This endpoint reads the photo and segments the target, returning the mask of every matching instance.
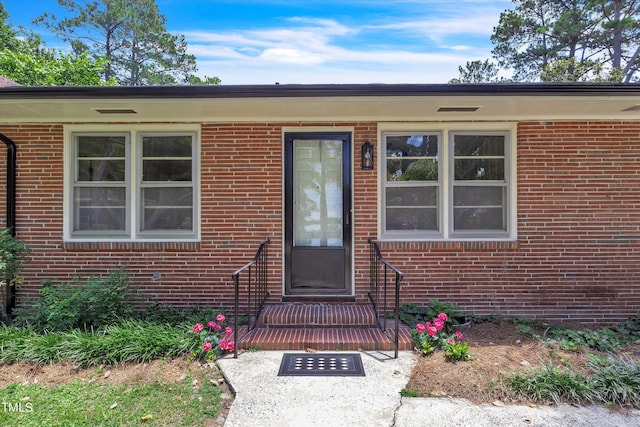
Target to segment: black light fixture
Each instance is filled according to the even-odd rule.
[[[370,170],[374,169],[374,160],[373,145],[368,141],[362,145],[362,170]]]

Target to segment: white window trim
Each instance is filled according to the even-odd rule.
[[[111,125],[105,124],[85,124],[81,125],[64,125],[64,142],[63,241],[82,242],[106,241],[115,242],[156,242],[160,241],[181,242],[200,242],[201,192],[200,178],[201,172],[200,158],[201,146],[200,140],[201,130],[200,125],[166,124],[145,125],[137,124],[132,125],[124,124]],[[127,171],[128,221],[126,227],[128,231],[128,236],[101,236],[97,234],[84,235],[73,232],[73,202],[74,164],[75,158],[73,137],[77,134],[121,134],[125,133],[129,135],[127,139],[127,150],[129,154],[127,161]],[[192,182],[194,189],[194,208],[193,233],[168,232],[155,234],[145,233],[138,233],[137,220],[140,204],[138,190],[138,185],[132,185],[132,181],[140,181],[141,160],[138,151],[132,145],[139,146],[140,134],[149,135],[192,135],[194,145],[193,156],[194,168]]]
[[[378,239],[384,241],[517,241],[517,122],[444,122],[422,123],[378,123],[378,153],[376,166],[378,171]],[[454,234],[452,230],[451,217],[453,207],[451,201],[453,187],[453,182],[449,180],[449,170],[451,153],[449,139],[452,133],[465,133],[474,132],[485,134],[493,132],[497,134],[506,134],[507,138],[508,162],[506,174],[508,175],[507,230],[506,235],[500,236],[491,232],[463,235],[459,232]],[[440,233],[422,233],[412,236],[408,233],[385,232],[385,184],[386,162],[386,146],[384,138],[386,134],[426,134],[437,133],[441,136],[439,152],[439,180],[441,184],[439,208]],[[442,178],[446,176],[446,185],[442,184]]]

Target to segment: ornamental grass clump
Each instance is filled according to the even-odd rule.
[[[415,327],[411,332],[412,339],[416,347],[416,350],[424,356],[430,355],[437,350],[444,350],[445,356],[448,360],[453,362],[460,361],[465,361],[470,359],[468,343],[464,341],[464,335],[459,331],[452,332],[451,322],[446,313],[441,313],[430,322],[417,323]]]
[[[225,315],[221,313],[216,316],[215,321],[209,321],[206,325],[198,323],[193,326],[193,332],[199,344],[197,349],[193,352],[193,358],[202,361],[209,361],[214,360],[229,352],[235,351],[235,343],[233,339],[233,331],[231,327],[227,326],[227,320]]]

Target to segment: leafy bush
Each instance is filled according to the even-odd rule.
[[[0,230],[0,320],[8,320],[7,307],[11,305],[11,301],[12,297],[11,288],[19,285],[22,281],[22,277],[19,273],[23,268],[24,264],[28,261],[28,255],[31,251],[21,241],[12,236],[9,229]]]
[[[215,311],[210,308],[196,307],[180,308],[155,302],[152,302],[145,310],[135,314],[136,319],[152,322],[162,323],[172,325],[177,325],[185,323],[196,324],[204,318],[214,318],[220,311]]]
[[[607,358],[601,358],[591,357],[587,367],[594,372],[589,378],[589,383],[594,399],[607,404],[640,408],[640,363],[623,358],[615,358],[611,356]]]
[[[439,314],[444,313],[446,314],[453,324],[457,324],[460,319],[465,318],[459,307],[453,303],[443,302],[433,299],[431,299],[428,306],[418,306],[415,304],[405,304],[400,307],[399,316],[402,321],[407,325],[412,326],[420,322],[438,317]]]
[[[560,328],[550,328],[548,341],[554,343],[558,343],[561,347],[569,349],[578,348],[590,348],[596,350],[608,352],[614,352],[627,345],[634,343],[640,342],[640,314],[625,321],[612,326],[592,330],[592,329],[575,330]]]
[[[132,320],[126,320],[106,328],[98,333],[89,333],[76,330],[65,333],[69,348],[64,353],[65,359],[71,360],[82,366],[88,366],[105,364],[111,365],[123,362],[146,362],[162,357],[173,358],[188,354],[194,351],[196,345],[190,333],[192,327],[188,324],[176,326]]]
[[[9,229],[0,230],[0,280],[4,281],[12,285],[14,285],[20,281],[19,273],[27,261],[27,257],[30,251],[23,242],[12,236]]]
[[[444,350],[445,358],[450,361],[454,362],[461,361],[468,361],[471,357],[469,351],[469,343],[465,341],[455,340],[448,340],[444,346]]]
[[[89,332],[76,329],[69,331],[52,331],[38,332],[29,327],[4,326],[0,328],[0,363],[9,363],[28,362],[40,364],[46,364],[64,360],[72,361],[80,366],[111,365],[124,362],[146,362],[163,357],[172,358],[190,354],[197,349],[198,343],[193,338],[191,325],[186,323],[177,326],[133,320],[124,320],[98,331]]]
[[[519,373],[508,379],[507,383],[514,394],[540,401],[566,402],[577,403],[585,401],[625,407],[640,408],[640,364],[636,361],[623,358],[607,357],[598,357],[592,355],[586,367],[590,371],[587,375],[561,370],[551,364],[543,365],[543,369],[531,374],[525,374]]]
[[[579,402],[590,397],[590,390],[587,384],[586,378],[581,374],[564,371],[550,364],[543,365],[543,369],[531,374],[516,374],[507,381],[514,394],[534,399],[537,401],[553,401],[554,403],[567,402]]]
[[[40,291],[40,298],[31,303],[27,303],[15,310],[16,320],[17,325],[30,325],[37,330],[61,331],[76,328],[82,328],[87,329],[106,326],[112,324],[120,318],[131,316],[133,312],[132,305],[128,297],[129,285],[129,279],[124,268],[111,272],[107,278],[101,278],[91,277],[83,281],[79,279],[72,283],[62,283],[54,285],[51,281],[45,281]]]
[[[234,351],[235,347],[235,341],[233,340],[234,332],[232,328],[227,325],[227,318],[223,313],[219,313],[215,316],[214,320],[208,321],[206,326],[201,323],[197,323],[192,327],[199,347],[193,352],[193,358],[202,361],[208,361],[215,360],[226,353]]]
[[[587,348],[607,352],[614,352],[627,345],[634,343],[640,343],[640,314],[612,326],[595,329],[571,329],[561,326],[555,326],[528,319],[520,318],[512,319],[518,331],[535,339],[541,340],[547,344],[556,345],[566,350],[576,350]]]

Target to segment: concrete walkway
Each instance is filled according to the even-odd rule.
[[[236,397],[226,420],[225,427],[318,426],[326,427],[353,426],[415,427],[432,426],[472,426],[476,427],[519,426],[587,426],[636,427],[640,425],[640,411],[625,413],[615,412],[599,407],[577,407],[569,405],[531,407],[509,405],[500,407],[489,405],[473,405],[462,399],[432,398],[401,398],[400,391],[406,386],[417,356],[412,352],[400,352],[399,359],[392,359],[392,352],[361,352],[365,377],[313,377],[277,376],[284,351],[242,353],[237,359],[227,357],[219,360],[218,365],[236,393]]]

